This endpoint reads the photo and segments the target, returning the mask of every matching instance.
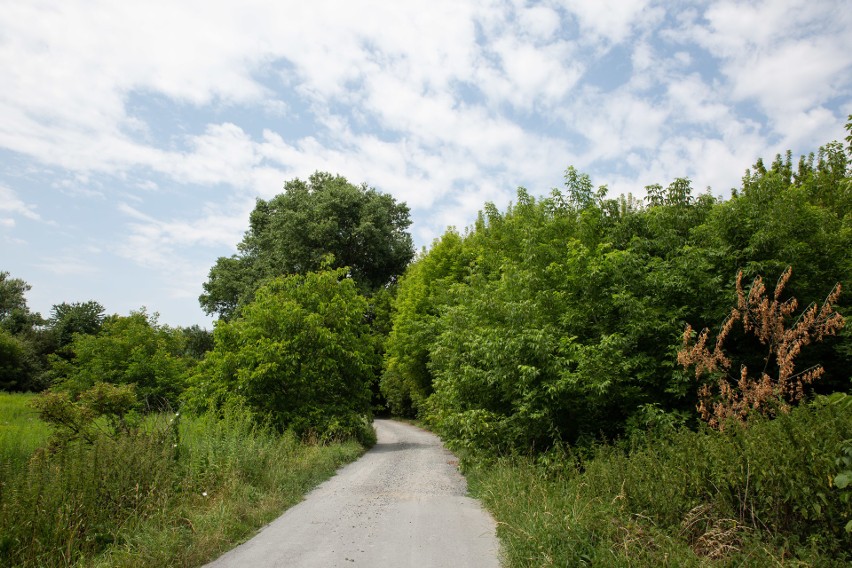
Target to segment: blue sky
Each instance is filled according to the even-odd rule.
[[[29,306],[47,316],[53,303],[97,300],[111,313],[124,314],[144,306],[169,325],[212,324],[197,305],[201,286],[217,257],[235,253],[256,197],[269,198],[281,191],[284,181],[323,169],[390,194],[412,207],[412,234],[419,249],[450,226],[467,227],[487,200],[505,208],[519,185],[540,196],[561,185],[564,169],[571,164],[617,194],[643,195],[643,186],[688,176],[697,190],[727,196],[753,160],[790,149],[797,156],[844,137],[843,124],[852,107],[852,6],[849,1],[661,2],[642,0],[464,2],[460,1],[186,1],[0,0],[0,268],[30,283]]]

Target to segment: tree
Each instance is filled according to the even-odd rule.
[[[190,408],[202,410],[210,405],[221,406],[235,398],[245,403],[259,416],[268,418],[280,430],[291,429],[301,436],[315,434],[322,438],[354,436],[363,440],[367,434],[371,399],[370,383],[374,375],[377,356],[369,324],[364,320],[368,305],[345,268],[281,277],[271,280],[257,291],[252,302],[244,306],[239,315],[230,321],[218,321],[214,333],[215,345],[190,379],[190,386],[183,398]]]
[[[0,271],[0,327],[13,334],[19,334],[30,329],[36,324],[40,322],[40,315],[31,313],[27,305],[25,294],[31,289],[30,285],[20,278],[10,278],[9,272]]]
[[[60,350],[72,342],[74,333],[93,335],[98,333],[104,320],[104,307],[96,301],[88,301],[82,303],[76,302],[71,304],[64,302],[53,306],[48,323],[52,328],[56,342],[56,349]]]
[[[399,281],[396,299],[394,303],[393,324],[387,338],[381,389],[392,412],[397,415],[413,417],[422,410],[428,397],[432,392],[432,375],[428,367],[430,351],[438,335],[437,323],[440,310],[449,304],[448,294],[453,285],[463,281],[465,275],[469,274],[470,252],[465,250],[463,238],[453,230],[448,230],[440,239],[436,239],[429,253],[411,264]]]
[[[35,359],[31,351],[30,345],[4,329],[0,327],[0,390],[9,391],[18,391],[31,390],[31,382],[35,372],[33,366]]]
[[[201,360],[207,352],[213,349],[214,345],[213,332],[195,324],[188,327],[180,327],[175,330],[182,336],[184,344],[184,356],[197,360]]]
[[[25,295],[31,288],[23,279],[11,278],[8,272],[0,271],[0,389],[16,391],[36,391],[45,388],[41,376],[44,366],[44,353],[49,350],[50,341],[46,341],[46,334],[41,327],[44,322],[39,314],[30,312]]]
[[[359,186],[352,185],[343,177],[317,171],[306,182],[297,178],[284,184],[284,192],[268,201],[258,199],[250,218],[250,226],[238,248],[238,254],[228,257],[220,257],[212,268],[199,300],[202,307],[208,314],[217,314],[223,319],[232,319],[240,306],[249,303],[258,287],[275,276],[306,273],[320,269],[327,255],[334,255],[333,268],[348,266],[352,277],[363,292],[370,293],[386,285],[400,275],[413,257],[414,251],[411,237],[406,231],[410,224],[409,211],[406,205],[363,184]]]
[[[75,334],[67,348],[71,356],[68,360],[51,355],[51,372],[55,389],[69,391],[74,396],[91,388],[97,383],[104,382],[116,385],[135,384],[140,400],[153,409],[165,404],[174,405],[183,389],[184,377],[193,361],[183,357],[184,343],[179,333],[157,323],[156,315],[150,316],[143,310],[124,316],[112,316],[106,319],[98,335]]]

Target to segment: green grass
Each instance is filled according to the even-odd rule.
[[[0,482],[4,471],[11,468],[15,469],[25,462],[36,449],[44,443],[51,433],[51,427],[40,420],[35,411],[29,406],[29,402],[36,395],[28,394],[20,394],[0,393]]]
[[[289,435],[282,436],[255,424],[242,409],[230,409],[221,416],[192,417],[169,415],[148,418],[133,434],[100,438],[93,444],[76,441],[52,453],[35,449],[46,440],[47,430],[26,411],[26,398],[0,397],[3,407],[17,408],[14,421],[7,413],[18,432],[33,431],[23,437],[28,441],[14,445],[17,456],[28,452],[27,458],[7,462],[0,485],[0,566],[198,566],[228,550],[302,498],[305,492],[330,475],[341,465],[360,456],[364,448],[352,442],[307,446]]]
[[[629,451],[615,446],[601,446],[590,460],[567,454],[538,458],[466,459],[465,469],[473,494],[482,499],[496,519],[508,566],[848,566],[852,558],[852,535],[843,529],[852,515],[851,501],[831,483],[838,467],[835,462],[845,444],[852,444],[852,408],[835,405],[801,408],[774,421],[760,421],[745,430],[734,429],[725,433],[681,431],[653,438]]]

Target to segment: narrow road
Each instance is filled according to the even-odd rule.
[[[455,458],[434,435],[408,424],[387,420],[375,420],[378,443],[359,460],[341,469],[336,476],[317,487],[306,498],[263,529],[255,537],[209,564],[207,568],[270,567],[317,568],[360,566],[372,568],[437,567],[497,568],[499,563],[494,521],[478,502],[466,496],[466,482],[457,470]]]

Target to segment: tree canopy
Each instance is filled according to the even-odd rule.
[[[70,344],[75,333],[80,333],[90,335],[96,335],[100,330],[105,317],[104,308],[101,304],[95,301],[69,303],[63,302],[53,306],[48,322],[52,327],[56,343],[57,349],[61,349]]]
[[[40,315],[31,313],[27,304],[25,294],[31,289],[30,285],[20,278],[11,278],[8,271],[0,271],[0,327],[12,334],[19,334],[40,321]]]
[[[414,255],[413,242],[407,231],[410,222],[408,206],[364,184],[357,186],[350,183],[343,177],[317,171],[306,181],[295,179],[285,183],[284,192],[269,200],[258,199],[250,218],[250,226],[243,239],[238,245],[238,254],[228,257],[220,257],[212,268],[199,300],[202,307],[208,314],[217,314],[224,319],[232,319],[240,306],[249,303],[260,285],[274,277],[291,274],[303,274],[321,269],[328,255],[333,255],[332,268],[348,267],[354,280],[362,291],[370,293],[388,284],[401,274]]]

